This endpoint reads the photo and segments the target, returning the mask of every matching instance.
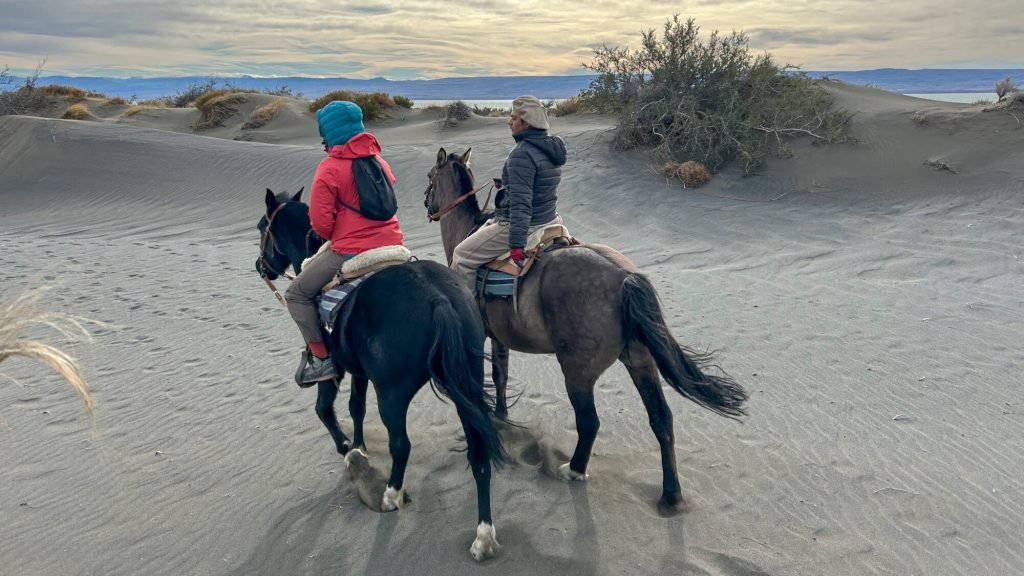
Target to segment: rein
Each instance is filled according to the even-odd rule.
[[[428,221],[435,222],[439,222],[441,218],[461,203],[470,197],[478,193],[489,186],[493,188],[494,184],[492,182],[473,189],[461,195],[451,202],[434,213],[427,213]],[[436,184],[439,173],[438,171],[431,180],[424,193],[425,198],[434,188]],[[490,200],[490,194],[489,192],[487,202]]]
[[[279,205],[269,216],[267,226],[265,231],[261,238],[260,247],[260,259],[264,268],[268,269],[279,276],[282,276],[290,280],[294,280],[294,277],[285,271],[278,271],[272,266],[265,256],[265,250],[268,239],[273,253],[284,254],[278,247],[276,241],[271,233],[271,226],[273,221],[276,216],[285,206],[287,202]],[[261,277],[280,303],[287,308],[286,302],[272,281],[265,274],[261,274]]]

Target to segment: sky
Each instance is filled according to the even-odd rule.
[[[581,64],[592,62],[594,48],[604,45],[637,48],[642,31],[660,28],[671,14],[695,18],[703,33],[742,31],[748,35],[753,53],[770,52],[779,63],[796,65],[806,70],[856,70],[880,68],[1024,68],[1024,20],[1020,1],[906,0],[544,0],[392,0],[355,2],[348,0],[0,0],[0,71],[6,64],[16,75],[32,71],[45,58],[43,75],[116,76],[339,76],[353,78],[426,79],[459,76],[556,75],[586,73]]]

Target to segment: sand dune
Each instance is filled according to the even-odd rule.
[[[585,116],[552,119],[553,130],[565,136],[571,153],[560,194],[560,212],[577,237],[616,246],[636,262],[659,289],[674,334],[687,345],[719,349],[722,366],[753,393],[744,425],[726,421],[666,391],[676,418],[678,461],[690,512],[666,519],[657,514],[661,461],[640,400],[623,369],[612,368],[597,385],[602,422],[587,483],[564,484],[547,472],[575,445],[573,418],[555,359],[512,354],[512,387],[523,395],[512,414],[527,427],[505,435],[514,462],[493,480],[494,513],[501,554],[482,568],[469,557],[476,503],[452,407],[423,392],[409,413],[413,451],[406,482],[413,501],[402,512],[382,515],[367,509],[313,410],[314,393],[290,383],[301,339],[289,318],[252,271],[264,189],[307,189],[321,152],[313,119],[296,101],[242,142],[243,109],[221,128],[193,133],[193,110],[152,110],[124,119],[93,108],[94,121],[0,117],[0,257],[5,296],[38,283],[58,284],[46,307],[105,321],[92,344],[76,348],[95,396],[100,437],[95,438],[77,400],[61,386],[0,386],[0,510],[0,565],[4,574],[479,574],[676,574],[713,575],[1016,574],[1024,564],[1024,463],[1024,411],[1018,386],[1024,358],[1019,342],[1024,313],[1024,129],[1010,111],[932,102],[834,83],[829,87],[854,115],[855,143],[826,147],[797,145],[793,159],[772,161],[762,174],[748,179],[728,170],[700,189],[686,191],[653,174],[641,156],[609,147],[610,118]],[[512,143],[502,119],[476,118],[446,130],[421,110],[367,127],[379,136],[398,177],[399,211],[409,248],[422,258],[444,259],[438,228],[426,222],[421,194],[439,145],[456,152],[471,146],[478,179],[496,175]],[[388,466],[386,436],[372,399],[366,427],[372,465]],[[12,359],[3,369],[23,382],[57,377]]]

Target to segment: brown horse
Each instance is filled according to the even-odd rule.
[[[648,413],[650,425],[660,445],[663,471],[663,492],[659,505],[670,510],[682,503],[675,456],[672,414],[661,389],[659,373],[683,396],[720,415],[737,419],[744,414],[745,390],[727,375],[710,375],[701,371],[714,364],[711,355],[697,353],[678,344],[667,327],[653,286],[625,256],[607,246],[590,244],[553,250],[538,258],[527,276],[520,280],[516,308],[509,298],[485,298],[480,305],[486,328],[492,342],[492,371],[498,397],[497,414],[507,414],[506,388],[508,371],[508,349],[535,354],[554,354],[561,366],[568,395],[575,411],[578,442],[571,460],[559,469],[565,480],[584,480],[592,448],[600,424],[594,402],[594,387],[599,376],[617,360],[625,364]],[[428,215],[440,221],[444,246],[449,265],[456,245],[472,232],[481,213],[473,192],[475,179],[469,166],[471,149],[461,155],[447,154],[442,147],[429,174],[430,183],[424,194]]]

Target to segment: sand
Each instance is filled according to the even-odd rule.
[[[512,388],[523,395],[511,414],[527,427],[505,437],[514,462],[494,477],[492,502],[501,554],[481,567],[469,557],[477,506],[453,408],[423,390],[410,410],[409,506],[394,514],[368,510],[313,410],[314,394],[291,383],[301,341],[289,317],[253,272],[264,189],[307,189],[321,155],[313,119],[296,100],[262,129],[243,131],[244,110],[218,129],[193,133],[194,110],[147,110],[123,121],[116,110],[84,122],[32,117],[0,117],[0,265],[4,299],[31,285],[55,285],[44,306],[110,323],[71,350],[81,359],[98,407],[95,435],[77,397],[54,375],[32,363],[9,360],[2,369],[22,384],[0,384],[0,573],[16,575],[478,574],[899,575],[1018,574],[1024,565],[1024,408],[1020,393],[1024,312],[1024,114],[921,100],[830,82],[841,104],[853,112],[856,143],[824,147],[798,144],[793,159],[772,161],[760,175],[746,179],[730,169],[700,189],[683,189],[652,173],[640,155],[610,148],[611,118],[585,115],[552,119],[571,151],[560,193],[560,212],[575,236],[617,246],[654,280],[675,336],[688,346],[717,349],[721,365],[750,390],[749,417],[741,425],[700,409],[665,387],[674,413],[678,463],[690,511],[673,517],[659,517],[660,459],[642,404],[624,370],[615,366],[599,381],[597,399],[602,425],[586,483],[563,483],[549,473],[575,445],[573,416],[554,357],[511,354]],[[431,113],[416,110],[367,127],[379,137],[399,179],[400,216],[409,248],[421,258],[443,259],[439,229],[426,221],[421,195],[439,145],[456,152],[471,146],[478,179],[496,175],[512,143],[503,119],[477,118],[443,130]],[[378,472],[390,464],[373,394],[366,424],[371,463]],[[337,406],[347,430],[346,382]]]

